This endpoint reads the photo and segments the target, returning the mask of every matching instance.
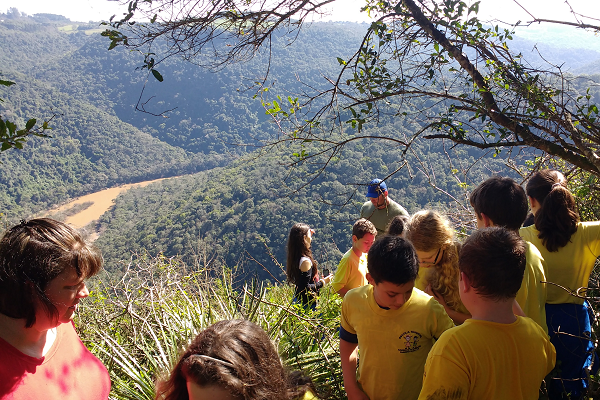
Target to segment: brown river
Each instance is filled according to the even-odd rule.
[[[75,199],[54,209],[47,211],[43,216],[54,216],[75,227],[80,229],[99,219],[101,215],[110,209],[118,195],[128,190],[133,187],[144,187],[150,184],[161,181],[168,178],[159,179],[132,184],[127,184],[86,195]],[[90,238],[92,240],[97,238],[97,234],[92,234]],[[57,217],[61,214],[66,215],[65,217]]]

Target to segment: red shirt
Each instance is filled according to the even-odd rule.
[[[110,390],[110,380],[108,372],[104,366],[83,344],[75,331],[73,324],[66,323],[58,326],[56,339],[49,352],[43,358],[35,358],[22,353],[4,340],[0,338],[0,400],[27,400],[48,399],[71,400],[69,399],[107,400]]]

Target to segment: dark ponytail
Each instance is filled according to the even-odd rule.
[[[566,180],[560,171],[546,169],[536,172],[528,182],[526,188],[527,195],[533,198],[539,203],[540,207],[535,215],[534,221],[536,228],[539,232],[538,236],[542,241],[543,245],[551,252],[557,251],[562,247],[569,243],[571,237],[577,230],[577,226],[580,220],[574,197],[568,189],[566,185]]]

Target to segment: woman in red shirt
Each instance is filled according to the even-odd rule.
[[[63,223],[50,219],[43,218],[24,221],[7,231],[0,241],[0,398],[16,400],[25,399],[107,399],[110,391],[110,380],[107,370],[97,358],[86,349],[75,331],[72,319],[80,301],[89,295],[84,279],[94,275],[102,268],[102,258],[98,251],[83,240],[79,233]]]

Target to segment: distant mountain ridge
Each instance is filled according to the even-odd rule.
[[[156,178],[196,173],[190,176],[130,191],[117,200],[115,208],[101,218],[98,228],[102,233],[97,241],[111,270],[117,272],[133,253],[161,253],[167,256],[180,255],[192,266],[204,257],[215,257],[231,267],[236,265],[265,279],[282,278],[282,272],[271,256],[283,264],[287,231],[294,222],[307,222],[317,229],[315,252],[320,263],[334,269],[341,254],[350,246],[349,230],[364,200],[364,184],[375,176],[384,177],[399,169],[388,181],[390,196],[413,212],[424,207],[447,207],[451,196],[464,200],[465,190],[492,173],[511,174],[498,156],[471,148],[463,149],[433,141],[415,145],[404,159],[400,149],[381,142],[367,140],[350,145],[330,159],[330,167],[306,187],[302,187],[326,159],[320,158],[289,171],[298,145],[274,147],[258,159],[255,150],[278,131],[249,87],[263,76],[267,54],[260,54],[252,61],[211,72],[173,58],[157,66],[166,79],[162,84],[150,77],[142,98],[149,110],[157,114],[172,109],[167,119],[133,110],[147,76],[137,69],[141,56],[118,49],[107,51],[108,40],[80,29],[58,30],[64,22],[36,22],[27,18],[0,22],[0,63],[4,79],[12,79],[18,84],[2,92],[1,112],[17,119],[32,115],[42,118],[57,114],[51,124],[53,139],[30,139],[24,151],[12,151],[0,155],[0,210],[8,221],[15,221],[73,197],[120,184]],[[322,75],[333,76],[338,68],[337,56],[348,57],[366,28],[365,24],[337,23],[315,23],[303,30],[292,46],[283,38],[275,38],[268,82],[269,94],[296,95],[309,86],[320,88],[327,84]],[[362,135],[376,135],[383,132],[409,138],[418,128],[412,121],[390,117],[366,128]],[[555,56],[569,58],[568,66],[584,65],[597,53],[568,50]],[[479,158],[486,160],[467,170],[469,164]],[[456,165],[450,165],[446,154],[451,154]],[[531,50],[531,43],[523,41],[523,48]]]

